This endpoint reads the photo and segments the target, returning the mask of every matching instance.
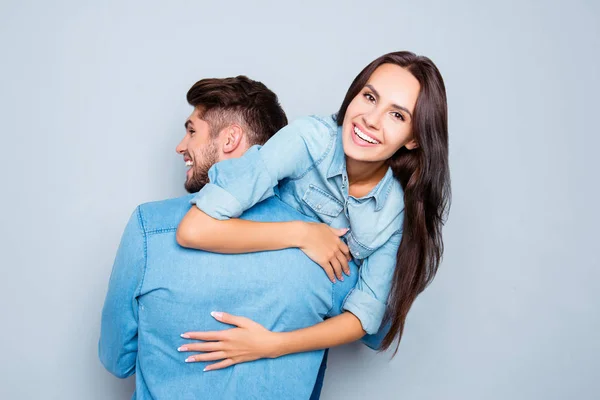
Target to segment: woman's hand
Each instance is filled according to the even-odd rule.
[[[205,342],[185,344],[177,349],[181,352],[201,352],[204,353],[190,356],[184,361],[191,362],[222,360],[216,363],[207,366],[204,371],[214,370],[226,368],[235,364],[251,361],[263,358],[274,358],[279,356],[277,352],[279,334],[266,329],[261,325],[247,318],[220,312],[212,312],[211,315],[220,322],[236,326],[238,327],[221,331],[203,332],[188,332],[181,335],[183,338],[201,340]]]
[[[331,281],[334,282],[337,275],[338,280],[343,280],[342,272],[349,276],[350,272],[348,262],[352,259],[347,245],[340,239],[349,229],[339,229],[333,228],[324,223],[303,222],[303,226],[304,230],[299,247],[308,257],[321,266]]]

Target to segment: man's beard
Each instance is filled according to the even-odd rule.
[[[209,182],[208,171],[214,164],[218,162],[218,154],[217,147],[212,143],[195,155],[193,162],[193,169],[192,176],[186,180],[184,187],[190,193],[195,193],[201,190]]]

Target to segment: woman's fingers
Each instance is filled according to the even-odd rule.
[[[212,361],[221,360],[226,358],[227,357],[224,351],[216,351],[216,352],[212,352],[190,356],[186,358],[185,362],[193,362]]]
[[[329,227],[334,234],[339,237],[343,236],[344,235],[348,232],[349,229],[347,228],[335,228]]]
[[[352,257],[348,247],[341,239],[339,245],[339,250],[343,253],[346,258],[348,262],[352,260]]]
[[[237,363],[232,360],[233,359],[226,359],[224,360],[210,365],[205,368],[204,371],[216,370],[226,368],[235,364]]]
[[[333,269],[338,280],[343,280],[343,269],[342,265],[338,259],[337,255],[337,251],[329,261]]]
[[[351,254],[347,245],[340,238],[340,237],[345,235],[349,230],[349,228],[334,228],[330,227],[331,232],[336,235],[339,241],[338,246],[340,250],[346,257],[348,262],[349,261],[351,260]]]
[[[191,339],[207,341],[216,341],[224,339],[226,335],[225,331],[205,331],[201,332],[186,332],[180,336],[187,339]]]
[[[346,257],[341,251],[338,251],[336,254],[337,259],[342,267],[343,272],[348,276],[350,275],[350,271],[347,258]]]
[[[326,274],[332,283],[335,283],[335,274],[333,269],[329,262],[322,262],[324,263],[319,263],[319,264]]]
[[[247,327],[256,323],[247,317],[237,316],[223,312],[213,311],[210,315],[217,320],[224,323],[241,327]]]
[[[223,342],[204,342],[202,343],[191,343],[185,344],[179,347],[177,351],[184,352],[207,352],[223,350]]]

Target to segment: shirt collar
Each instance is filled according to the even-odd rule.
[[[345,166],[345,154],[343,150],[342,133],[342,127],[338,125],[334,148],[334,154],[331,163],[327,172],[327,178],[331,178],[343,174]]]
[[[386,173],[379,183],[376,186],[366,197],[374,197],[376,204],[375,211],[380,211],[383,207],[388,196],[391,191],[394,181],[393,171],[389,166]]]

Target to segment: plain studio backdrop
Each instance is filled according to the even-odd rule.
[[[184,97],[190,86],[201,78],[246,74],[275,90],[290,118],[336,112],[353,78],[371,60],[388,51],[410,50],[430,57],[442,71],[448,91],[453,204],[445,232],[446,253],[437,278],[413,306],[398,355],[390,361],[391,353],[378,354],[356,343],[332,351],[322,399],[598,399],[600,391],[600,278],[598,249],[599,117],[600,7],[596,1],[368,1],[238,2],[178,1],[163,2],[3,1],[0,7],[0,133],[2,284],[0,399],[129,399],[134,379],[118,380],[104,370],[97,357],[100,315],[114,256],[127,220],[137,203],[184,195],[185,165],[174,149],[184,133],[183,124],[191,109]]]

